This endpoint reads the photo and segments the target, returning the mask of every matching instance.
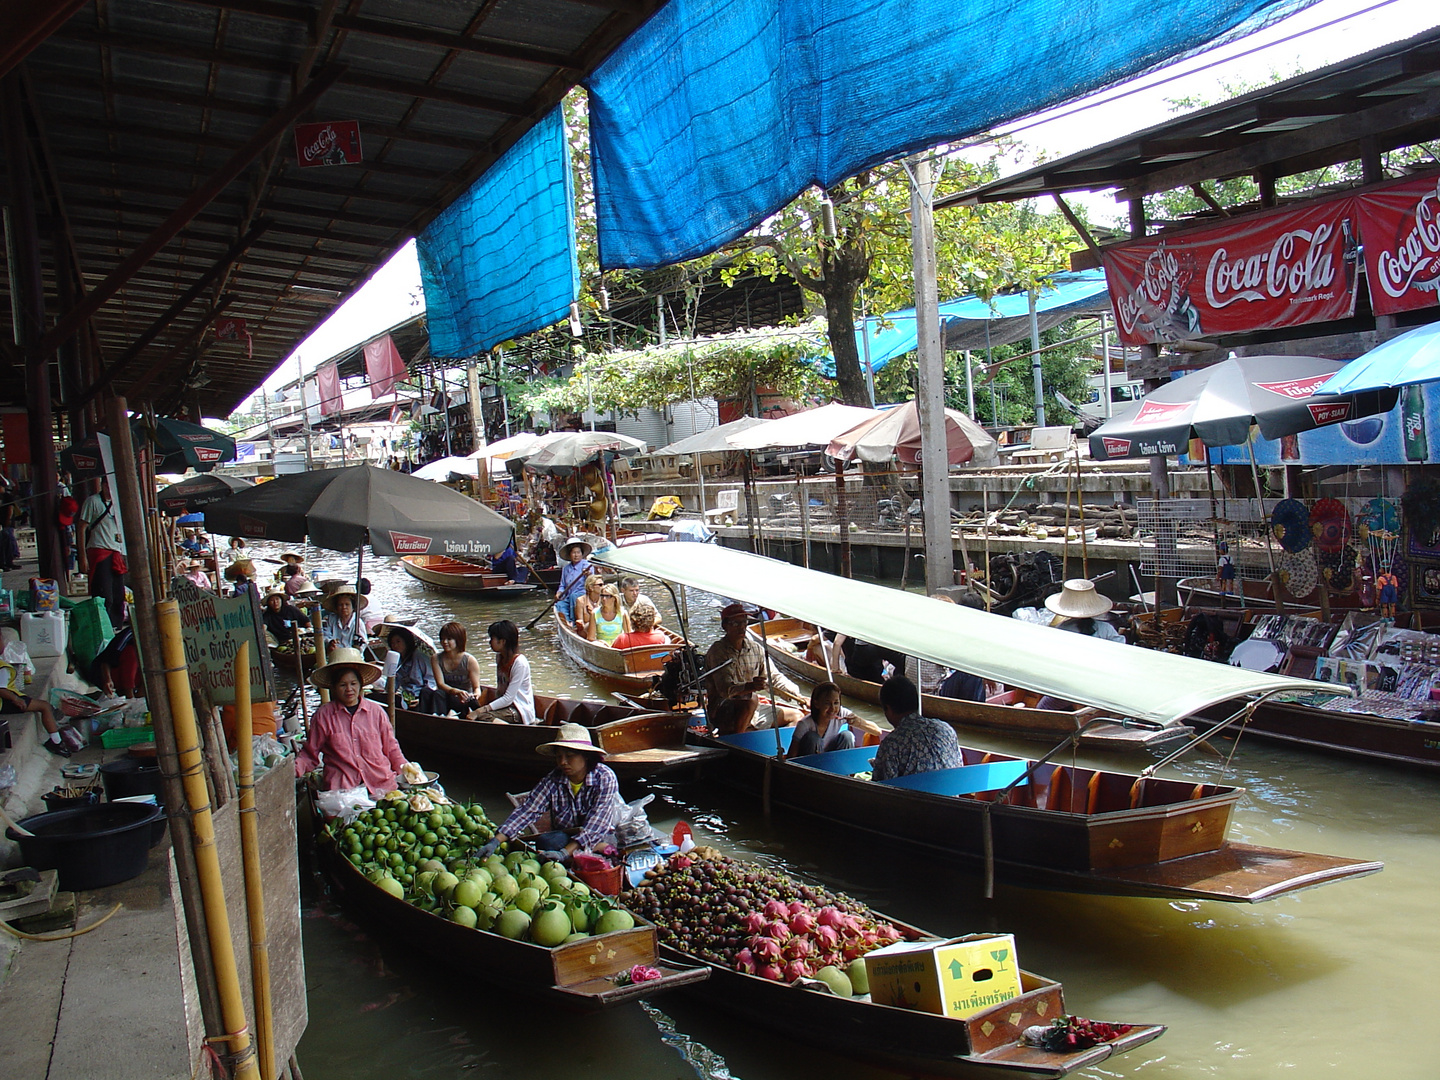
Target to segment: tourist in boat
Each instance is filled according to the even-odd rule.
[[[444,707],[434,710],[441,716],[453,711],[465,715],[480,705],[483,688],[482,673],[478,660],[466,650],[468,633],[459,622],[451,621],[441,627],[439,633],[441,651],[433,657],[432,662],[437,686],[445,695]]]
[[[630,613],[631,630],[620,635],[612,644],[615,649],[626,649],[636,647],[667,645],[669,641],[667,635],[657,627],[658,614],[653,604],[643,596]]]
[[[599,610],[605,583],[597,573],[586,578],[583,593],[575,600],[574,613],[574,628],[577,634],[591,641],[597,640],[596,616]]]
[[[180,569],[184,572],[180,575],[186,580],[203,589],[212,590],[214,586],[201,560],[191,558],[180,564]]]
[[[894,672],[903,674],[906,660],[903,653],[851,637],[845,636],[837,639],[841,654],[844,660],[845,672],[854,678],[873,683],[883,683],[887,676],[885,665],[889,664]]]
[[[307,624],[306,616],[295,606],[291,603],[284,589],[277,586],[266,589],[262,617],[265,628],[281,646],[292,643],[294,628]]]
[[[310,720],[307,738],[296,757],[296,777],[308,774],[323,763],[322,790],[350,790],[363,785],[373,798],[397,788],[397,775],[406,762],[386,711],[378,703],[363,696],[362,689],[380,679],[381,667],[367,661],[358,649],[343,647],[336,649],[326,664],[316,669],[310,680],[315,686],[329,691],[332,699],[318,708]]]
[[[955,731],[950,725],[920,715],[920,693],[913,682],[899,674],[885,681],[880,690],[880,704],[892,729],[883,739],[872,762],[872,779],[881,781],[918,773],[963,766],[963,759]]]
[[[360,613],[368,604],[367,598],[359,594],[352,585],[341,585],[329,593],[321,602],[325,612],[322,628],[327,650],[338,648],[364,649],[367,637],[366,626]]]
[[[632,620],[635,607],[642,601],[650,606],[655,612],[655,625],[660,625],[661,621],[658,609],[649,598],[642,595],[639,580],[631,575],[621,579],[620,586],[622,603],[626,616]]]
[[[833,682],[823,682],[816,685],[811,694],[809,713],[798,722],[794,729],[787,757],[794,757],[852,748],[855,744],[855,736],[842,717],[842,696],[839,686]]]
[[[527,658],[519,651],[519,629],[511,620],[502,620],[490,625],[488,631],[491,648],[496,657],[496,689],[487,688],[482,692],[480,705],[469,714],[469,719],[531,725],[537,722],[530,665]]]
[[[762,646],[747,635],[748,614],[741,603],[731,603],[721,611],[722,637],[711,645],[705,656],[704,668],[711,673],[706,677],[707,715],[710,724],[722,735],[748,731],[760,702],[756,695],[768,685],[765,657]],[[801,700],[797,686],[780,672],[772,671],[770,675],[777,693],[797,701]]]
[[[1062,591],[1045,599],[1045,607],[1058,617],[1051,625],[1102,640],[1124,643],[1124,637],[1103,617],[1113,608],[1113,602],[1097,592],[1092,581],[1081,578],[1063,582]]]
[[[491,570],[496,573],[504,575],[507,581],[517,581],[517,558],[513,539],[503,551],[493,556],[491,560]]]
[[[396,690],[407,708],[415,708],[422,712],[443,715],[448,709],[448,696],[437,690],[433,659],[435,651],[433,647],[423,648],[417,634],[409,627],[387,625],[386,642],[389,650],[397,653],[398,659],[394,674]]]
[[[988,696],[988,689],[985,681],[973,674],[960,670],[954,670],[941,682],[936,692],[937,696],[964,701],[985,702]]]
[[[594,634],[590,639],[611,646],[625,632],[626,616],[622,605],[620,591],[613,585],[604,585],[601,591],[598,610],[594,611],[590,624]]]
[[[554,756],[557,767],[539,782],[500,827],[495,837],[478,850],[478,858],[485,858],[496,851],[500,844],[525,833],[548,814],[551,830],[533,837],[532,841],[542,861],[563,860],[578,851],[595,849],[610,841],[620,801],[616,773],[603,763],[606,754],[593,741],[589,730],[578,724],[561,724],[555,740],[536,747],[543,756]]]
[[[585,588],[585,582],[594,568],[587,558],[592,549],[590,544],[578,537],[573,537],[561,548],[560,557],[564,562],[556,595],[556,608],[564,619],[574,624],[576,601]]]

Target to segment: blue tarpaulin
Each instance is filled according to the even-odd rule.
[[[1027,293],[996,295],[988,301],[972,295],[939,304],[939,312],[947,350],[982,349],[988,345],[1000,345],[1029,336],[1029,299]],[[1043,331],[1079,314],[1107,312],[1110,308],[1104,270],[1096,270],[1056,273],[1037,297],[1037,321]],[[906,309],[875,317],[856,325],[856,348],[863,367],[866,357],[866,329],[868,321],[869,360],[873,370],[881,370],[889,361],[918,347],[915,309]],[[827,354],[816,359],[815,366],[826,376],[834,377],[834,357]]]
[[[616,49],[587,82],[601,262],[604,268],[653,268],[704,254],[749,230],[813,183],[826,188],[872,165],[984,130],[1116,82],[1223,38],[1237,36],[1308,6],[1315,0],[1178,0],[1162,7],[1146,0],[711,0],[671,0]]]
[[[574,236],[573,186],[561,109],[557,108],[531,130],[417,238],[417,252],[424,291],[431,354],[439,358],[471,357],[515,336],[549,326],[564,318],[578,295],[578,272]]]

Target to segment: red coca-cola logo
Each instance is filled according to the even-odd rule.
[[[1192,407],[1191,403],[1162,403],[1147,399],[1143,404],[1131,422],[1135,426],[1146,426],[1176,421]]]
[[[427,536],[399,532],[391,530],[389,535],[392,546],[397,554],[423,554],[428,552],[433,539]]]
[[[1102,442],[1107,457],[1128,456],[1131,444],[1130,440],[1104,436]]]
[[[332,125],[325,125],[301,150],[301,156],[303,161],[308,164],[316,163],[322,159],[326,153],[338,143],[338,135]]]
[[[1322,426],[1345,421],[1350,416],[1351,406],[1350,401],[1323,403],[1311,403],[1307,407],[1316,426]]]
[[[1440,291],[1440,216],[1436,212],[1440,205],[1440,184],[1435,192],[1427,192],[1416,201],[1410,221],[1403,223],[1391,250],[1382,249],[1376,258],[1377,278],[1383,291],[1392,298],[1399,298],[1412,288],[1423,291]]]
[[[1257,387],[1292,400],[1298,400],[1312,396],[1320,386],[1331,378],[1331,374],[1324,374],[1304,378],[1278,382],[1256,383]]]

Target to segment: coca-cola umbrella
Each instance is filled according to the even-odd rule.
[[[1317,428],[1385,412],[1395,406],[1397,390],[1371,390],[1346,394],[1316,393],[1343,366],[1340,361],[1308,356],[1237,356],[1181,377],[1148,394],[1142,401],[1110,419],[1090,436],[1091,456],[1097,460],[1179,454],[1193,437],[1208,446],[1246,445],[1252,425],[1258,426],[1262,436],[1271,440]]]
[[[511,540],[513,524],[495,512],[459,492],[401,472],[365,465],[282,476],[207,507],[207,522],[211,531],[229,535],[296,543],[306,541],[338,552],[360,551],[367,542],[377,555],[442,554],[461,557],[486,556],[504,550]]]
[[[255,486],[254,482],[245,478],[216,473],[205,473],[170,485],[162,489],[157,496],[157,503],[160,510],[167,515],[174,516],[192,512]]]

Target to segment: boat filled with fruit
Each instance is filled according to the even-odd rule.
[[[928,1074],[993,1072],[1058,1077],[1152,1041],[1166,1031],[1163,1025],[1096,1022],[1067,1014],[1061,984],[1019,968],[1011,935],[970,935],[945,940],[871,910],[854,899],[702,846],[652,868],[639,885],[621,894],[621,903],[657,927],[663,956],[677,963],[707,963],[713,975],[693,990],[754,1023],[887,1068]]]
[[[706,979],[707,967],[660,961],[656,928],[575,878],[558,862],[542,863],[516,844],[503,856],[478,857],[478,850],[496,831],[479,805],[453,802],[435,788],[407,793],[394,792],[350,821],[332,820],[325,828],[319,850],[321,866],[342,903],[371,919],[384,936],[466,973],[485,972],[489,983],[516,992],[546,997],[582,1011],[606,1008]]]

